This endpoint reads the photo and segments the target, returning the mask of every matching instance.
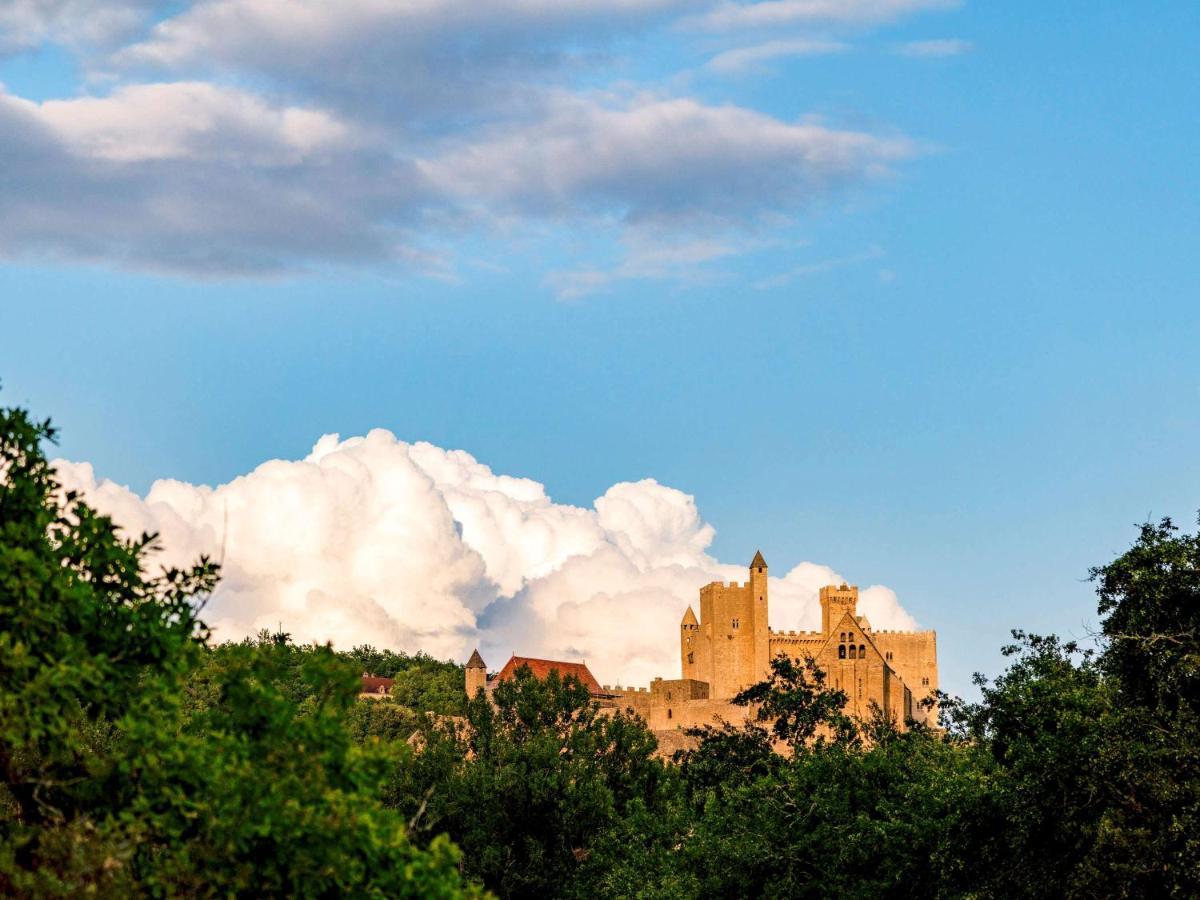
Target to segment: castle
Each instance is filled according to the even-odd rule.
[[[858,587],[845,584],[820,588],[821,630],[808,632],[772,631],[768,624],[768,565],[759,551],[749,566],[749,580],[743,584],[715,582],[700,588],[699,619],[689,605],[680,624],[681,678],[656,678],[648,688],[627,688],[599,685],[584,664],[513,656],[499,673],[489,677],[481,656],[475,651],[466,667],[466,686],[469,697],[482,690],[488,693],[526,664],[541,678],[551,670],[579,677],[602,707],[632,709],[660,736],[660,743],[687,728],[727,721],[735,724],[746,719],[751,711],[730,701],[742,690],[768,677],[770,659],[782,654],[804,664],[811,659],[827,676],[826,686],[843,691],[847,697],[846,713],[866,719],[875,705],[902,729],[910,719],[936,725],[936,709],[921,704],[938,690],[935,631],[906,632],[874,630],[867,618],[857,613]]]

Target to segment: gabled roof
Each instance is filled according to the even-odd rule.
[[[477,648],[476,648],[466,664],[466,668],[486,668],[486,666]]]
[[[751,569],[762,567],[767,567],[767,564],[760,550],[756,552],[756,553],[750,565]]]
[[[838,629],[843,627],[847,630],[854,630],[859,636],[854,643],[868,645],[884,662],[889,669],[895,669],[887,661],[885,655],[879,650],[869,629],[864,629],[859,621],[846,610],[833,626],[828,634],[820,652],[824,651],[826,647],[833,646],[841,642],[834,636],[839,633]]]
[[[543,680],[553,671],[557,671],[560,677],[575,676],[593,694],[603,694],[604,690],[584,663],[579,663],[523,657],[514,655],[492,679],[493,684],[514,679],[517,670],[523,666],[528,666],[534,676]]]
[[[394,683],[394,679],[390,678],[363,675],[361,681],[360,693],[385,694],[389,692]]]

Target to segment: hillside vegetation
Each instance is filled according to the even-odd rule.
[[[978,703],[941,697],[942,729],[899,729],[881,717],[851,722],[819,674],[776,659],[771,677],[739,698],[761,710],[749,726],[701,729],[696,748],[667,763],[655,757],[656,741],[636,717],[600,715],[579,682],[519,674],[486,699],[466,700],[459,665],[362,646],[345,652],[297,644],[283,631],[216,645],[203,624],[203,603],[219,582],[218,566],[204,558],[185,571],[156,569],[154,536],[125,537],[81,497],[61,493],[45,454],[51,426],[14,409],[0,411],[0,893],[6,896],[651,897],[1200,897],[1200,537],[1181,533],[1169,520],[1143,525],[1129,551],[1093,571],[1102,629],[1093,648],[1015,631],[1007,670],[991,681],[980,677]],[[358,700],[363,672],[397,679],[390,699]]]

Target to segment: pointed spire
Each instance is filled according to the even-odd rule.
[[[473,652],[470,658],[466,664],[466,668],[475,668],[486,669],[486,666],[477,648]]]
[[[756,552],[756,553],[750,565],[750,569],[762,568],[766,568],[767,564],[760,550]]]
[[[695,625],[699,623],[691,606],[689,605],[682,619],[682,625]]]

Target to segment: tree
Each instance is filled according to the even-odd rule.
[[[0,801],[0,894],[68,897],[88,893],[123,897],[150,894],[282,896],[349,893],[448,897],[474,893],[457,873],[458,851],[444,839],[421,851],[408,841],[404,820],[380,804],[376,785],[386,761],[353,745],[342,721],[357,692],[357,678],[327,648],[298,652],[282,635],[212,653],[198,612],[217,579],[217,567],[204,558],[193,568],[148,574],[155,536],[124,539],[111,522],[73,494],[63,495],[41,447],[55,432],[20,409],[0,412]]]
[[[984,750],[995,764],[990,799],[1001,814],[976,856],[976,868],[992,896],[1037,897],[1055,891],[1074,896],[1090,894],[1086,869],[1096,856],[1101,819],[1107,792],[1100,763],[1114,712],[1113,697],[1092,653],[1051,636],[1028,635],[1016,630],[1014,643],[1002,651],[1015,661],[993,683],[976,676],[982,699],[976,704],[949,704],[946,710],[955,742]]]
[[[119,536],[111,520],[96,513],[73,493],[62,494],[41,446],[56,436],[48,421],[36,422],[23,409],[0,410],[0,764],[11,813],[0,825],[0,890],[70,891],[77,882],[108,882],[120,840],[110,834],[105,821],[129,800],[130,788],[120,779],[120,760],[142,752],[124,738],[136,723],[165,724],[173,704],[173,692],[202,645],[206,632],[196,616],[198,601],[216,584],[217,568],[204,558],[190,570],[167,570],[149,577],[142,563],[156,546],[153,534],[127,540]],[[73,839],[95,853],[70,850]]]
[[[699,729],[700,746],[680,757],[690,811],[674,860],[675,884],[691,884],[690,896],[795,897],[958,896],[968,891],[972,875],[963,863],[978,840],[981,803],[987,792],[986,757],[965,743],[943,742],[937,734],[918,726],[902,733],[880,713],[866,723],[852,722],[843,712],[845,694],[825,688],[823,672],[781,657],[773,661],[769,678],[740,693],[735,702],[758,705],[753,720],[743,726]],[[773,752],[781,744],[787,755]]]
[[[1103,862],[1092,867],[1092,878],[1100,885],[1120,884],[1127,896],[1200,896],[1200,534],[1182,535],[1170,519],[1142,525],[1137,540],[1128,551],[1109,564],[1091,570],[1100,600],[1104,646],[1098,662],[1114,694],[1114,709],[1103,749],[1101,773],[1110,798],[1099,826],[1098,850]]]
[[[460,664],[437,661],[420,653],[411,665],[397,673],[390,693],[395,702],[418,713],[433,713],[439,715],[463,715],[467,700],[464,689],[464,669]]]
[[[858,729],[853,720],[843,712],[848,699],[843,691],[825,688],[826,674],[810,659],[804,665],[782,654],[770,660],[770,673],[766,679],[742,691],[733,698],[732,703],[743,706],[756,705],[755,721],[770,724],[770,730],[775,740],[785,743],[794,753],[829,740],[842,743],[858,740]]]
[[[1168,716],[1180,714],[1195,715],[1200,709],[1200,535],[1178,535],[1179,530],[1169,518],[1142,525],[1139,536],[1132,548],[1112,562],[1090,572],[1100,598],[1099,611],[1104,617],[1101,631],[1107,643],[1101,662],[1106,672],[1117,681],[1123,700]]]
[[[1096,652],[1054,638],[1014,632],[1017,641],[1004,652],[1016,659],[994,683],[976,676],[983,697],[978,704],[950,704],[951,736],[988,750],[997,765],[991,798],[1004,815],[978,860],[989,893],[1011,896],[1191,897],[1200,894],[1200,727],[1197,720],[1197,625],[1200,621],[1200,537],[1181,535],[1169,520],[1143,525],[1132,548],[1110,563],[1092,570],[1103,619]]]
[[[626,817],[661,804],[666,776],[663,764],[652,756],[657,743],[640,720],[621,714],[601,714],[584,686],[575,677],[560,678],[557,672],[539,680],[524,666],[511,681],[500,684],[490,697],[478,696],[468,703],[465,720],[431,721],[423,731],[422,746],[397,773],[396,804],[416,821],[419,834],[444,832],[464,848],[464,869],[502,897],[537,897],[589,892],[599,864],[592,858],[607,834]]]
[[[139,884],[167,895],[341,895],[369,891],[388,896],[458,896],[464,891],[456,869],[461,855],[445,838],[434,840],[426,852],[409,842],[404,818],[380,804],[380,789],[394,756],[386,741],[357,746],[346,723],[350,712],[360,706],[356,668],[326,647],[297,648],[285,639],[224,645],[191,684],[208,702],[196,704],[180,732],[161,742],[161,759],[170,763],[153,771],[129,770],[128,776],[147,785],[128,817],[131,827],[162,836],[134,859]]]

